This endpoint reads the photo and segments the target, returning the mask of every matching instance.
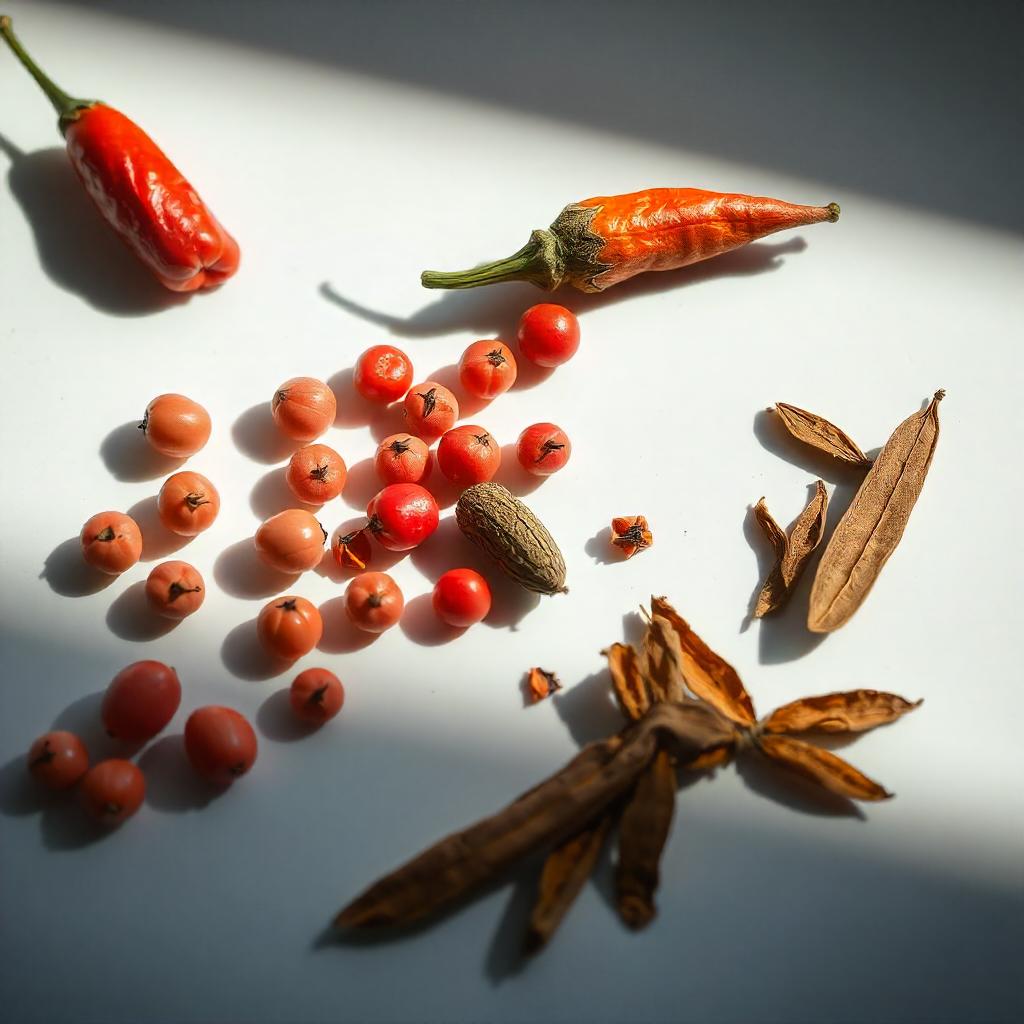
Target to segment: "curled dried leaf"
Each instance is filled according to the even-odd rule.
[[[823,417],[787,403],[777,403],[775,409],[786,429],[797,440],[853,466],[866,469],[871,466],[871,461],[849,436],[846,432]]]
[[[669,834],[675,805],[676,776],[671,759],[666,751],[659,751],[650,765],[641,775],[622,815],[620,826],[619,855],[616,873],[617,906],[620,917],[631,928],[638,929],[647,925],[656,914],[654,896],[660,877],[659,866],[661,855]]]
[[[915,413],[898,426],[877,458],[835,530],[819,563],[810,598],[808,628],[814,632],[830,632],[844,625],[861,605],[902,537],[910,515],[923,487],[939,436],[938,404],[945,394],[939,390],[924,412]]]
[[[865,731],[893,721],[920,706],[922,701],[911,702],[896,694],[866,689],[833,693],[820,696],[804,698],[779,707],[763,722],[763,729],[770,733],[790,733],[814,730],[833,733]]]
[[[611,527],[611,543],[621,549],[626,559],[630,558],[639,551],[651,547],[653,543],[653,536],[645,516],[635,516],[633,517],[617,517],[612,520]]]
[[[782,766],[815,782],[831,792],[845,798],[863,801],[877,801],[889,798],[893,795],[834,753],[788,736],[774,734],[763,734],[758,741],[758,747],[768,757]]]
[[[679,639],[670,622],[662,616],[654,616],[648,622],[642,645],[642,658],[644,673],[650,692],[656,701],[681,701],[685,695],[682,667],[682,654]]]
[[[562,688],[561,684],[554,673],[537,667],[531,667],[528,672],[526,684],[527,696],[530,703],[537,703],[549,697]]]
[[[640,664],[639,653],[629,644],[614,643],[602,652],[607,660],[616,698],[624,714],[631,720],[638,720],[651,707],[651,697]]]
[[[744,725],[754,725],[756,718],[752,701],[734,668],[708,647],[664,597],[652,597],[652,613],[665,619],[674,629],[680,642],[682,672],[685,683],[689,690],[734,722]]]
[[[592,871],[610,828],[613,815],[606,814],[563,842],[549,853],[542,868],[536,897],[529,921],[525,942],[525,950],[530,953],[537,951],[548,943]]]

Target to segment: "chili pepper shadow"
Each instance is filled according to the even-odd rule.
[[[449,569],[459,567],[470,568],[480,573],[488,581],[492,596],[492,608],[482,624],[498,629],[505,628],[515,630],[521,620],[540,604],[541,595],[526,590],[502,573],[488,557],[462,534],[453,514],[442,519],[435,533],[410,553],[412,562],[432,585]]]
[[[251,407],[241,414],[234,422],[231,429],[232,439],[240,452],[255,461],[267,464],[277,463],[289,458],[301,444],[286,437],[277,429],[273,420],[268,399]]]
[[[735,760],[737,774],[750,790],[790,809],[804,814],[829,817],[847,817],[865,820],[866,816],[859,806],[852,801],[824,789],[820,786],[776,764],[764,756],[752,752],[739,755]]]
[[[403,409],[400,403],[385,405],[367,400],[354,387],[354,367],[349,367],[331,376],[327,382],[336,399],[336,413],[334,425],[341,428],[369,427],[372,437],[378,442],[391,434],[399,432],[403,429]]]
[[[110,586],[117,577],[100,571],[90,566],[84,561],[79,537],[77,535],[62,542],[46,557],[40,576],[56,594],[68,597],[80,597],[96,594]]]
[[[138,581],[132,584],[111,603],[106,615],[106,623],[111,632],[121,639],[133,642],[145,642],[164,636],[179,625],[179,621],[158,615],[149,604],[146,594],[146,582]]]
[[[257,554],[252,536],[229,545],[216,559],[213,570],[214,578],[222,590],[231,596],[246,599],[269,598],[287,590],[296,582],[298,575],[284,573],[265,564]]]
[[[136,522],[142,534],[143,540],[141,561],[146,562],[162,559],[178,551],[189,543],[193,538],[173,533],[164,526],[159,517],[157,496],[151,496],[141,500],[129,508],[126,513]]]
[[[162,736],[147,748],[139,757],[138,764],[146,779],[145,803],[154,810],[166,812],[177,813],[202,809],[224,792],[200,777],[189,763],[185,750],[183,733]]]
[[[604,292],[588,294],[566,287],[555,292],[553,300],[546,300],[541,290],[527,284],[509,283],[498,286],[451,291],[405,318],[369,308],[340,293],[327,281],[319,286],[320,296],[351,314],[402,337],[431,337],[461,331],[475,332],[481,338],[492,337],[507,338],[514,330],[523,310],[539,302],[557,300],[579,314],[598,307],[700,284],[720,278],[743,277],[778,270],[784,263],[783,257],[803,252],[808,245],[800,235],[779,243],[757,242],[721,256],[674,271],[643,274]]]
[[[256,713],[256,723],[262,735],[271,740],[278,742],[291,742],[307,738],[318,732],[326,723],[317,723],[304,721],[298,718],[291,707],[289,687],[274,692],[261,704]]]
[[[156,451],[146,440],[140,429],[138,420],[133,420],[114,428],[102,441],[99,453],[107,469],[115,479],[128,482],[146,481],[169,475],[179,468],[187,460],[166,456]]]
[[[237,677],[251,681],[261,681],[279,676],[288,670],[292,663],[284,660],[270,657],[259,642],[256,626],[256,619],[251,619],[232,628],[225,637],[220,652],[222,662],[227,670]]]
[[[7,179],[11,192],[33,231],[40,264],[47,276],[58,286],[77,295],[94,308],[117,316],[140,316],[155,313],[186,301],[187,296],[171,292],[160,285],[105,223],[78,181],[63,149],[56,147],[26,153],[0,134],[0,150],[10,162]]]

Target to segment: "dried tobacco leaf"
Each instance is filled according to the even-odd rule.
[[[606,657],[616,699],[626,717],[632,720],[639,720],[651,705],[651,697],[642,670],[637,652],[630,644],[614,643],[601,653]]]
[[[762,497],[754,510],[755,516],[776,552],[776,563],[764,583],[755,607],[754,617],[760,618],[782,606],[792,592],[809,558],[820,543],[824,533],[828,506],[827,490],[820,478],[816,483],[815,492],[793,526],[788,537],[767,510]]]
[[[842,626],[859,608],[901,538],[925,480],[939,436],[938,404],[946,393],[937,391],[925,411],[913,414],[897,428],[879,455],[833,534],[819,563],[810,598],[808,628],[815,633],[830,632]]]
[[[893,721],[920,706],[922,701],[911,702],[896,694],[865,689],[835,693],[801,699],[779,707],[764,720],[761,727],[767,733],[792,733],[813,730],[832,733],[865,731]]]
[[[834,753],[788,736],[775,734],[763,734],[757,741],[758,748],[767,756],[781,765],[819,784],[830,791],[842,797],[864,801],[876,801],[891,798],[891,794]]]
[[[642,659],[645,678],[655,700],[673,702],[682,700],[685,696],[682,662],[682,653],[678,636],[669,621],[663,617],[656,615],[649,620],[642,644]]]
[[[531,667],[528,672],[526,683],[527,696],[530,703],[534,704],[549,697],[562,688],[561,684],[554,673],[537,667]]]
[[[786,403],[777,403],[775,409],[787,430],[796,439],[842,461],[861,468],[869,468],[872,462],[849,436],[837,426],[823,417]]]
[[[623,812],[620,826],[619,855],[616,873],[617,907],[623,922],[635,930],[646,926],[656,914],[654,895],[660,878],[659,861],[670,831],[675,804],[676,782],[675,770],[668,752],[660,750],[649,767],[641,774],[633,793]]]
[[[548,855],[541,871],[536,899],[531,913],[524,945],[526,952],[533,953],[545,946],[556,930],[592,871],[611,826],[613,815],[607,814],[563,842]]]
[[[752,702],[734,668],[708,647],[664,597],[651,597],[652,613],[665,619],[673,627],[680,641],[683,677],[687,687],[696,695],[731,720],[742,725],[754,725],[756,718]]]
[[[784,602],[787,595],[787,589],[782,574],[782,566],[789,549],[789,543],[785,532],[768,510],[763,496],[754,507],[754,517],[774,550],[775,554],[775,561],[766,578],[757,599],[753,614],[755,618],[760,618],[781,606]]]
[[[589,745],[565,767],[496,814],[435,844],[400,868],[379,880],[335,916],[335,927],[352,929],[405,926],[449,906],[484,883],[503,874],[511,865],[534,851],[559,842],[582,829],[631,788],[659,750],[666,747],[683,761],[694,760],[702,751],[722,745],[731,739],[731,729],[713,709],[695,702],[687,705],[658,704],[641,720],[625,727],[617,736]]]

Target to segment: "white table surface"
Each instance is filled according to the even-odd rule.
[[[1012,98],[993,5],[975,28],[926,21],[915,49],[905,10],[886,33],[816,53],[812,10],[781,9],[774,29],[751,9],[573,8],[370,5],[281,5],[282,39],[272,39],[274,5],[8,4],[24,42],[66,89],[104,98],[144,124],[188,175],[243,246],[242,271],[220,292],[179,301],[162,294],[101,226],[67,168],[48,105],[7,53],[0,53],[4,184],[0,187],[3,491],[0,507],[0,825],[0,998],[7,1021],[1007,1021],[1020,1015],[1021,877],[1021,374],[1019,193],[1002,216],[1000,189],[1020,165],[1020,138],[999,132]],[[571,594],[539,601],[497,580],[495,619],[443,644],[425,597],[440,570],[480,560],[457,534],[449,505],[437,537],[391,569],[411,604],[402,626],[359,650],[342,624],[339,577],[309,572],[292,588],[325,607],[325,646],[300,663],[335,669],[348,689],[343,715],[316,735],[297,739],[280,702],[292,673],[270,676],[252,643],[253,618],[278,585],[254,567],[248,541],[262,518],[288,504],[279,479],[287,452],[266,428],[268,398],[285,377],[314,374],[339,386],[340,421],[325,437],[353,467],[349,489],[321,513],[329,530],[356,516],[375,488],[367,459],[393,421],[350,402],[350,365],[366,346],[392,340],[410,352],[419,378],[452,365],[473,339],[513,335],[519,312],[544,296],[524,284],[448,295],[420,290],[421,268],[454,269],[513,252],[569,200],[666,183],[842,203],[842,221],[787,234],[698,269],[564,301],[579,313],[584,340],[574,361],[472,415],[506,444],[534,420],[556,420],[575,442],[571,465],[527,496],[564,548]],[[598,650],[636,630],[635,608],[652,592],[668,594],[706,640],[735,664],[762,711],[797,696],[866,685],[926,699],[920,712],[856,741],[844,753],[899,797],[844,817],[761,771],[729,768],[681,793],[654,924],[640,936],[622,929],[608,903],[608,863],[582,894],[550,949],[523,968],[515,957],[530,881],[494,890],[430,929],[389,944],[336,946],[319,941],[332,913],[376,877],[445,832],[492,811],[617,724]],[[820,464],[783,442],[761,410],[782,399],[830,414],[870,450],[939,386],[947,389],[938,454],[904,540],[857,618],[823,643],[802,628],[808,580],[779,621],[742,625],[764,555],[746,511],[763,493],[781,521],[795,517]],[[189,393],[213,414],[211,443],[187,464],[216,481],[224,503],[215,527],[179,550],[211,584],[201,615],[159,631],[138,607],[140,580],[173,546],[157,538],[141,564],[96,592],[77,569],[74,539],[86,517],[103,508],[136,509],[147,526],[165,465],[148,457],[133,426],[154,394]],[[97,699],[115,671],[139,657],[173,662],[183,679],[184,701],[169,730],[140,756],[150,787],[145,807],[119,831],[98,840],[62,801],[39,800],[23,784],[22,756],[32,738],[54,725],[79,729],[98,749]],[[213,701],[238,707],[258,724],[261,754],[251,775],[210,802],[183,764],[179,735],[190,709]],[[644,512],[657,546],[626,564],[608,560],[600,535],[613,515]],[[520,674],[534,663],[557,670],[567,689],[555,700],[523,710]],[[839,513],[854,481],[825,466]],[[942,62],[963,30],[961,80]]]

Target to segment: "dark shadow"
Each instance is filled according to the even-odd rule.
[[[815,816],[866,818],[864,812],[853,802],[835,794],[783,767],[756,752],[750,752],[737,757],[735,763],[737,773],[749,789],[761,796],[797,812]]]
[[[115,834],[123,827],[130,827],[132,819],[112,828],[96,821],[90,817],[80,804],[76,793],[71,793],[68,802],[47,808],[41,816],[40,827],[43,843],[48,849],[56,851],[80,849],[104,840]]]
[[[530,494],[541,486],[549,478],[531,474],[520,464],[517,453],[517,446],[514,442],[501,446],[501,460],[498,470],[493,479],[497,483],[507,488],[512,494],[520,497]]]
[[[128,482],[141,482],[168,476],[185,463],[186,459],[169,457],[158,452],[148,443],[139,427],[139,420],[133,420],[113,429],[102,441],[99,452],[107,469],[115,479]]]
[[[290,589],[299,575],[284,573],[265,564],[257,552],[252,538],[245,538],[229,546],[215,560],[213,572],[216,582],[224,592],[232,596],[245,599],[268,598]]]
[[[506,284],[496,287],[445,292],[410,317],[397,317],[365,307],[341,294],[326,282],[319,290],[322,296],[353,314],[381,326],[400,336],[429,337],[471,330],[481,337],[514,337],[520,316],[530,306],[546,300],[542,291],[523,284]],[[642,275],[604,292],[588,294],[564,288],[557,293],[557,299],[578,315],[594,308],[703,283],[719,278],[753,275],[779,269],[784,263],[783,257],[802,252],[807,248],[806,240],[798,236],[779,243],[758,242],[711,260],[675,271]],[[514,388],[524,391],[552,375],[553,369],[536,366],[517,352],[518,375]]]
[[[260,478],[250,492],[249,503],[254,514],[262,521],[290,508],[306,509],[314,512],[322,506],[308,504],[298,499],[287,485],[285,468],[279,467],[269,471]]]
[[[68,597],[81,597],[95,594],[107,588],[116,580],[117,576],[104,573],[88,565],[84,560],[79,535],[62,542],[47,556],[40,576],[55,593]]]
[[[315,723],[302,720],[292,710],[290,700],[290,689],[284,688],[274,692],[259,707],[256,714],[256,724],[262,735],[275,742],[291,742],[307,738],[329,723]]]
[[[55,730],[65,730],[76,734],[86,747],[91,765],[112,757],[121,758],[130,758],[141,748],[142,742],[130,743],[118,740],[108,735],[102,723],[101,710],[105,690],[99,690],[78,699],[63,709],[54,719],[51,728]]]
[[[350,507],[363,513],[369,502],[385,485],[376,473],[374,457],[369,457],[353,464],[349,469],[341,496],[342,500]]]
[[[581,747],[598,740],[603,740],[621,730],[626,722],[614,699],[609,672],[603,669],[556,693],[552,699],[556,711],[564,723],[574,741]]]
[[[25,153],[0,134],[0,150],[11,163],[6,177],[11,191],[33,232],[40,266],[55,285],[82,298],[91,307],[114,316],[141,316],[155,313],[188,300],[186,296],[163,288],[100,216],[77,179],[64,150],[56,147]]]
[[[424,646],[436,646],[448,643],[462,636],[466,630],[448,625],[441,620],[434,611],[432,593],[418,595],[406,603],[399,625],[404,634],[415,643]]]
[[[516,352],[517,366],[517,378],[510,391],[525,391],[538,386],[550,378],[555,373],[556,367],[543,367],[527,359],[522,355],[517,346],[513,346]],[[563,304],[572,304],[572,300],[563,295]]]
[[[524,940],[537,891],[537,868],[533,864],[519,868],[511,877],[511,891],[488,949],[485,965],[485,973],[493,986],[521,973],[530,961],[524,950]]]
[[[194,538],[176,534],[167,529],[160,520],[158,509],[158,500],[156,496],[151,496],[141,500],[125,511],[134,520],[142,533],[143,543],[141,561],[148,562],[166,558],[185,547]]]
[[[519,622],[540,603],[541,595],[526,590],[505,575],[486,554],[463,535],[453,514],[441,520],[435,533],[411,552],[411,561],[433,585],[442,574],[451,568],[471,568],[483,575],[489,584],[492,595],[492,608],[483,624],[494,628],[516,628]]]
[[[106,615],[107,626],[116,636],[124,640],[134,642],[143,642],[150,641],[165,635],[171,631],[179,624],[179,620],[170,619],[157,614],[150,605],[146,596],[146,582],[138,581],[132,584],[111,603]]]
[[[231,433],[234,442],[239,451],[254,461],[266,464],[274,464],[288,459],[302,444],[286,437],[278,430],[271,413],[270,398],[251,407],[241,414],[232,424]]]
[[[381,634],[372,633],[359,629],[351,622],[346,611],[344,595],[326,601],[319,608],[323,622],[323,633],[317,649],[323,653],[332,654],[348,653],[365,648],[376,641]]]
[[[141,754],[138,763],[146,778],[146,804],[158,811],[178,813],[202,809],[223,792],[199,776],[191,766],[185,750],[183,734],[161,736]]]
[[[375,441],[380,442],[384,437],[403,430],[403,409],[400,403],[388,405],[372,402],[361,396],[354,386],[354,369],[349,367],[331,376],[326,382],[336,397],[335,426],[346,428],[367,426]]]
[[[623,614],[622,618],[623,636],[623,642],[630,644],[639,649],[646,631],[646,622],[639,611],[635,610]]]
[[[584,549],[586,554],[599,564],[614,564],[626,561],[621,552],[611,541],[611,529],[610,525],[602,528],[585,542]]]
[[[229,672],[239,678],[250,681],[261,681],[281,675],[290,668],[291,663],[271,656],[264,650],[259,640],[256,627],[256,620],[252,619],[236,626],[229,631],[222,644],[220,653],[222,662]]]
[[[26,760],[28,749],[31,744],[26,744],[25,751],[11,759],[0,768],[0,813],[9,816],[20,817],[43,812],[49,808],[64,804],[69,798],[70,794],[66,791],[53,790],[36,781],[29,773]]]

